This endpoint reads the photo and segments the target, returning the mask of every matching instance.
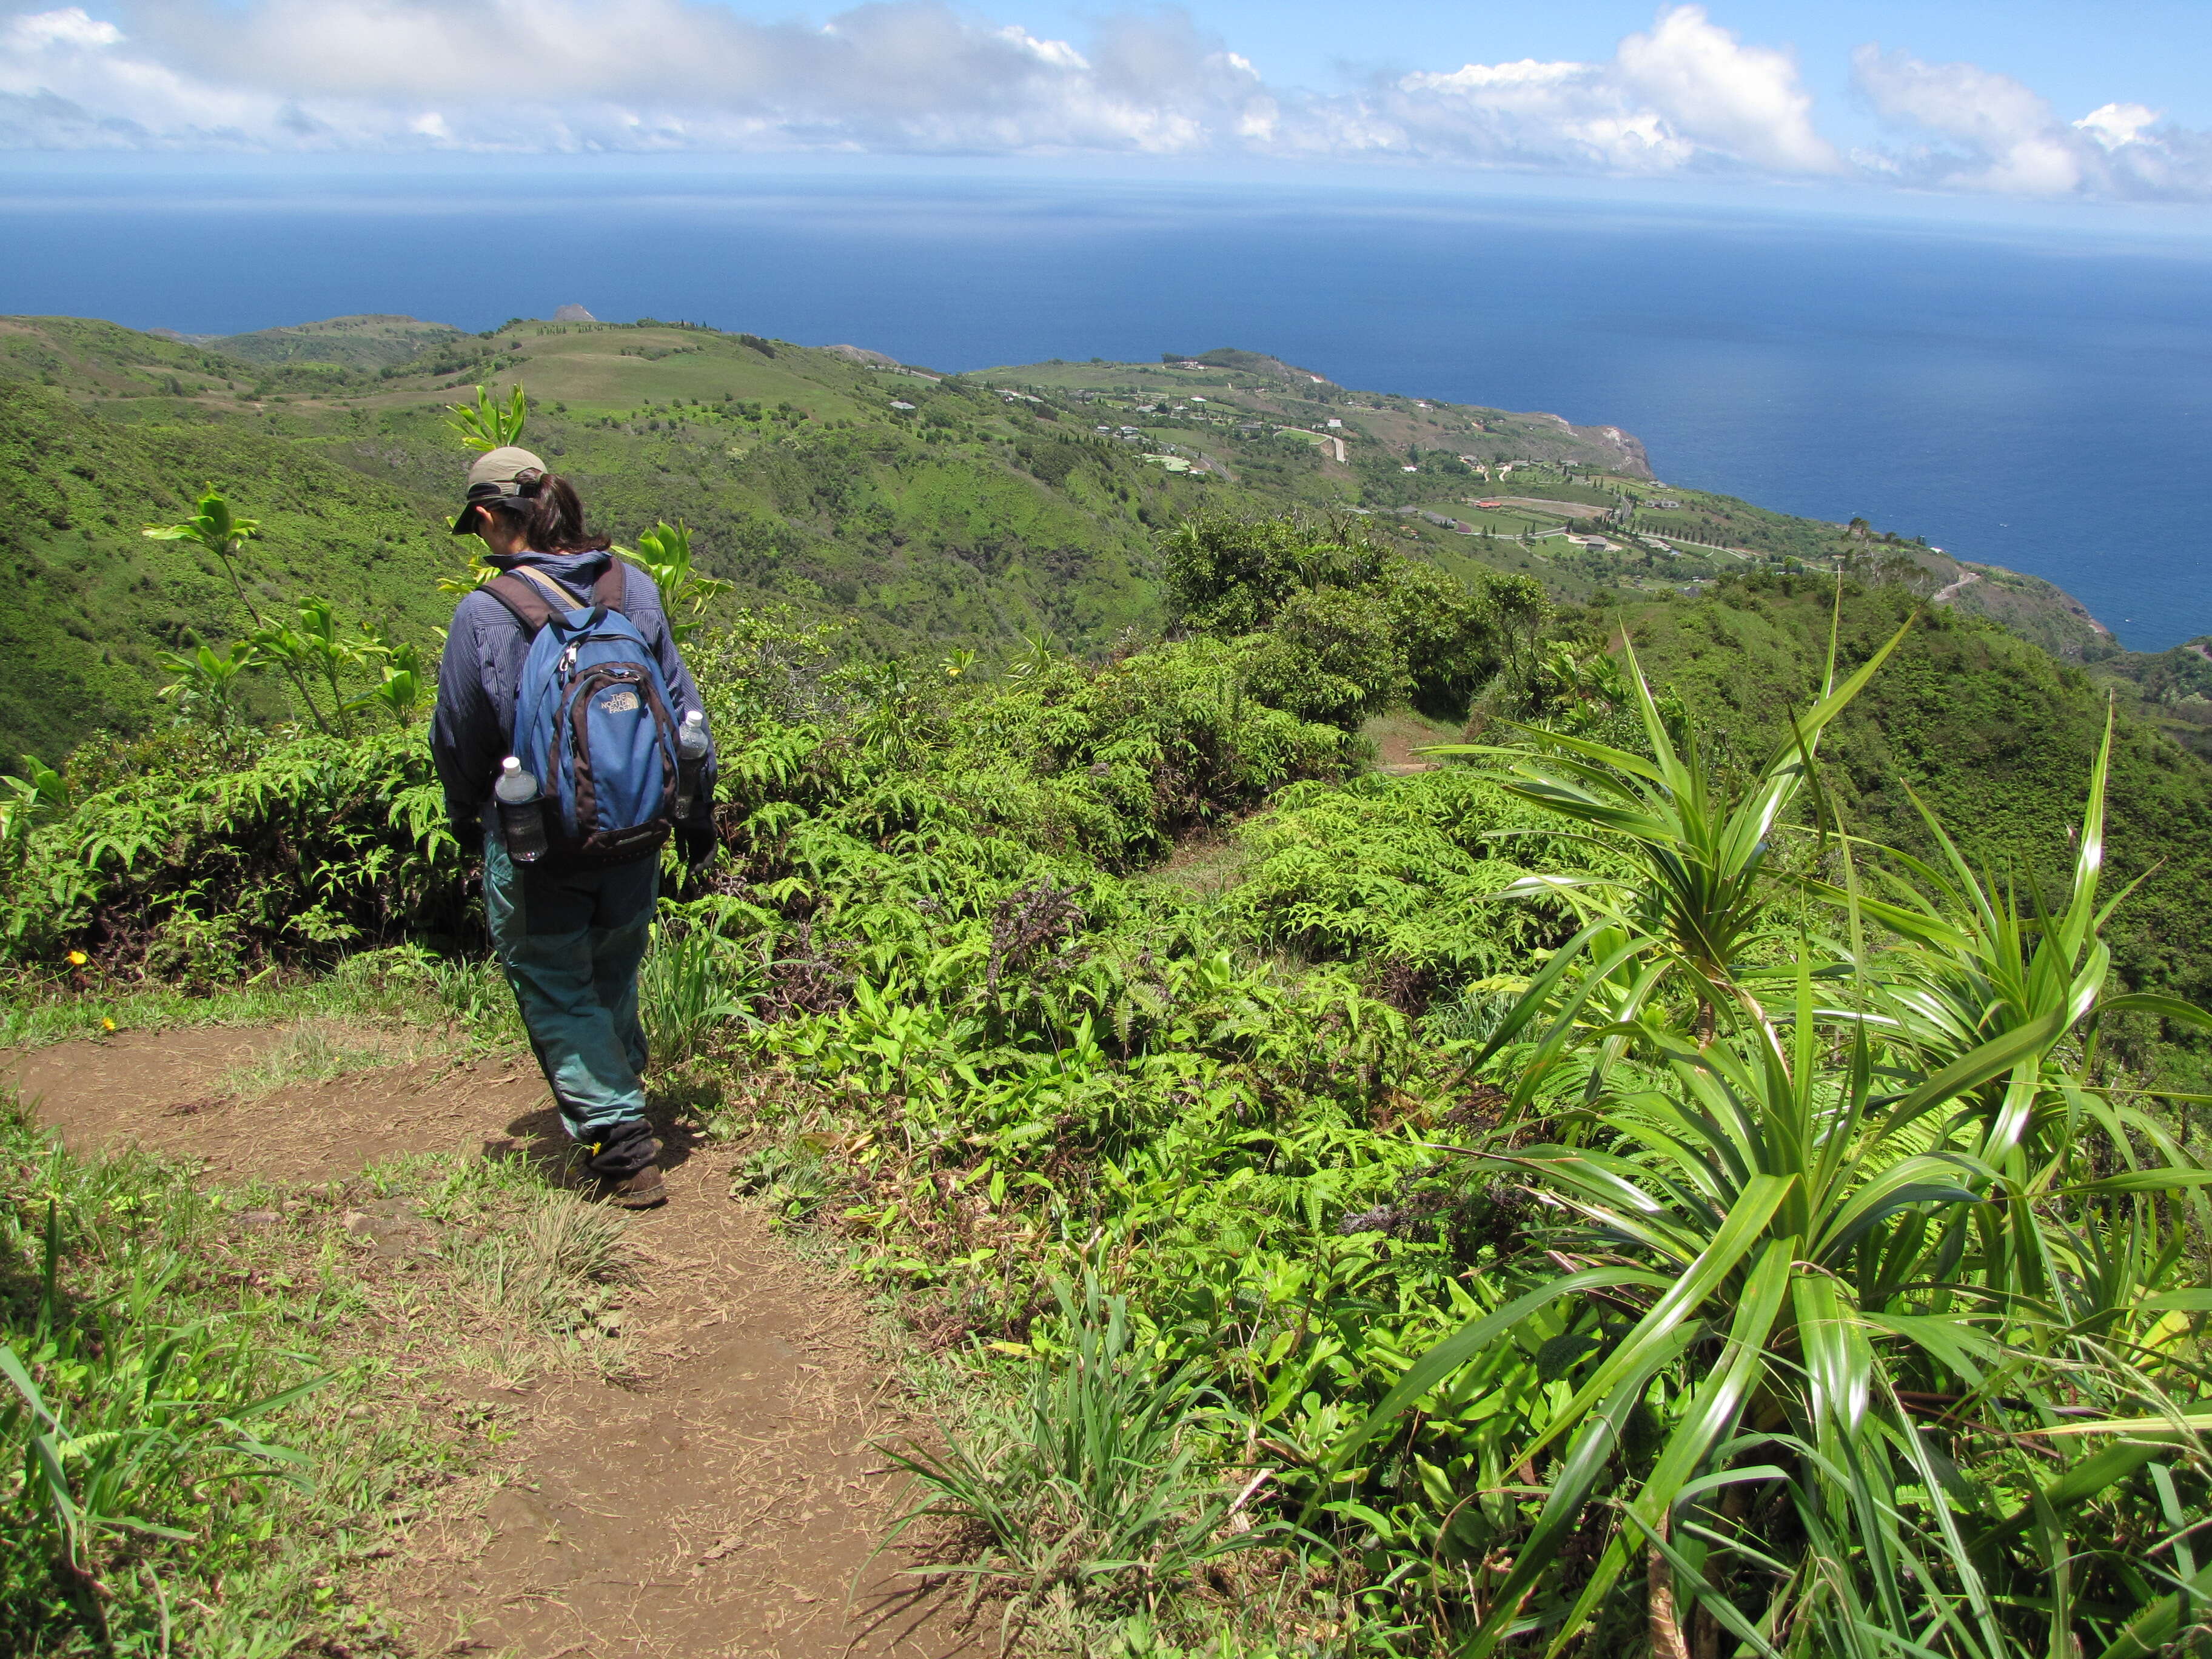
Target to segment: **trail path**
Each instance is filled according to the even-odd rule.
[[[1931,598],[1930,604],[1945,604],[1953,600],[1963,589],[1983,580],[1978,572],[1969,569],[1965,571],[1954,580],[1936,592]]]
[[[730,1154],[674,1136],[669,1143],[671,1204],[631,1218],[624,1240],[639,1281],[623,1300],[631,1369],[620,1385],[568,1372],[523,1389],[480,1390],[519,1431],[462,1503],[427,1516],[367,1592],[399,1612],[422,1654],[814,1659],[854,1655],[923,1659],[996,1650],[961,1626],[949,1597],[916,1594],[890,1553],[867,1565],[898,1486],[872,1443],[905,1426],[885,1400],[892,1379],[868,1352],[866,1311],[836,1275],[799,1260],[750,1207],[729,1199]],[[216,1185],[257,1176],[287,1183],[338,1181],[396,1152],[530,1150],[560,1134],[541,1080],[527,1057],[453,1067],[429,1061],[289,1086],[252,1103],[210,1097],[216,1079],[270,1038],[268,1031],[224,1028],[125,1036],[0,1059],[0,1066],[74,1151],[134,1140],[173,1156],[203,1158]]]

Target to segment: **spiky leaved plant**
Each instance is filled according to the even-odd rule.
[[[1427,1352],[1335,1453],[1325,1474],[1338,1476],[1364,1444],[1538,1310],[1579,1298],[1591,1351],[1529,1411],[1512,1467],[1544,1473],[1541,1498],[1462,1652],[1480,1658],[1516,1632],[1542,1632],[1554,1656],[1622,1610],[1623,1578],[1641,1559],[1650,1650],[1863,1656],[1917,1653],[1964,1659],[2148,1652],[2203,1610],[2204,1586],[2167,1569],[2199,1523],[2177,1492],[2201,1491],[2209,1471],[2185,1410],[2203,1384],[2160,1332],[2166,1316],[2212,1300],[2173,1281],[2183,1254],[2166,1197],[2212,1182],[2212,1175],[2114,1115],[2068,1119],[2069,1103],[2090,1097],[2068,1034],[2100,1006],[2205,1018],[2186,1006],[2106,999],[2094,876],[2100,858],[2106,750],[2094,764],[2069,907],[2035,922],[1963,893],[1889,912],[1905,942],[1832,963],[1804,939],[1779,1012],[1729,981],[1738,1016],[1723,1030],[1669,1027],[1646,1002],[1612,1024],[1571,1025],[1537,1049],[1630,1044],[1586,1107],[1579,1145],[1529,1145],[1479,1154],[1514,1175],[1555,1218],[1541,1241],[1559,1269]],[[2077,1124],[2108,1127],[2128,1166],[2109,1172]],[[1870,921],[1852,880],[1837,890],[1854,940]],[[1564,1565],[1594,1526],[1604,1545],[1587,1572]],[[1559,982],[1531,988],[1524,1030]]]
[[[1905,636],[1901,629],[1864,664],[1838,684],[1832,629],[1822,697],[1792,721],[1791,732],[1741,791],[1726,788],[1692,726],[1677,744],[1629,644],[1627,678],[1650,752],[1649,757],[1587,739],[1532,728],[1520,746],[1444,744],[1424,752],[1480,756],[1500,763],[1495,776],[1508,793],[1570,821],[1643,867],[1640,879],[1592,875],[1534,875],[1502,890],[1500,897],[1549,895],[1570,900],[1591,920],[1554,954],[1524,999],[1474,1060],[1480,1066],[1548,1013],[1536,1063],[1525,1073],[1522,1098],[1565,1048],[1591,998],[1607,994],[1613,1024],[1632,1022],[1669,979],[1686,978],[1695,1001],[1698,1040],[1710,1041],[1724,1012],[1756,1016],[1759,1004],[1741,983],[1744,952],[1764,924],[1769,901],[1769,860],[1776,830],[1802,792],[1818,789],[1814,764],[1820,738]]]

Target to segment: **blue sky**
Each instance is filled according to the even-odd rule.
[[[687,156],[1090,169],[1353,173],[1665,194],[1787,189],[1805,198],[2112,208],[2197,222],[2212,202],[2212,3],[2153,0],[2122,7],[1949,0],[1803,7],[1729,0],[1437,5],[1407,0],[1198,0],[1172,7],[1051,0],[878,0],[843,6],[775,0],[99,0],[12,10],[0,0],[0,150],[34,154],[224,157]]]

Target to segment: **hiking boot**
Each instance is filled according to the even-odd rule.
[[[648,1164],[635,1173],[621,1178],[609,1178],[605,1183],[605,1196],[610,1202],[624,1208],[642,1209],[658,1206],[665,1202],[668,1195],[662,1172],[657,1164]]]

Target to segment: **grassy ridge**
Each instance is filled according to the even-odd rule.
[[[0,319],[0,379],[11,416],[0,463],[9,552],[33,591],[8,641],[60,695],[0,712],[0,752],[56,752],[91,729],[137,729],[155,716],[153,651],[237,628],[206,575],[130,541],[137,524],[174,516],[187,489],[215,479],[271,532],[250,550],[273,597],[317,592],[428,647],[444,610],[433,580],[456,556],[442,535],[458,470],[441,409],[475,385],[526,384],[534,400],[528,441],[578,479],[601,524],[623,541],[665,517],[694,526],[703,569],[736,582],[735,603],[781,601],[850,620],[870,649],[889,655],[926,642],[975,646],[1047,634],[1086,649],[1161,620],[1152,538],[1191,513],[1365,512],[1373,532],[1466,576],[1494,568],[1534,575],[1560,598],[1668,591],[1741,571],[1744,557],[1693,548],[1657,555],[1629,532],[1654,528],[1753,549],[1753,564],[1820,562],[1850,550],[1838,528],[1650,483],[1634,442],[1607,428],[1340,387],[1255,353],[1206,353],[1198,366],[1053,363],[938,378],[842,352],[679,325],[521,322],[477,337],[386,318],[342,319],[228,342],[175,342],[79,319]],[[2003,586],[2014,623],[2064,645],[2061,595],[2022,599]],[[1569,506],[1615,514],[1613,552],[1589,551],[1537,532],[1584,526]],[[1954,603],[1970,610],[2004,586],[1993,580],[1963,588]],[[1487,492],[1508,492],[1522,505],[1490,513],[1471,504]]]

